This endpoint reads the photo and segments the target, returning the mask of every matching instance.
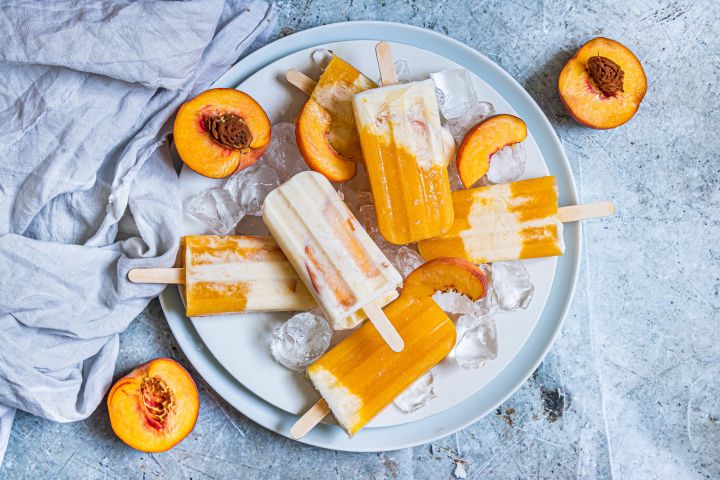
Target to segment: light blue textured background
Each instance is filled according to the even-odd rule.
[[[304,446],[258,427],[226,404],[196,376],[201,390],[201,414],[193,434],[169,453],[147,455],[124,446],[111,432],[104,406],[84,422],[61,425],[18,413],[0,478],[452,478],[459,463],[474,478],[720,478],[720,397],[706,393],[720,390],[720,359],[718,315],[720,308],[720,192],[720,134],[720,4],[713,1],[683,2],[464,1],[440,2],[330,0],[279,3],[281,15],[273,38],[318,25],[347,20],[372,19],[404,22],[429,28],[463,41],[491,58],[518,80],[541,106],[560,136],[570,160],[583,202],[613,199],[619,208],[617,217],[585,224],[585,249],[578,292],[561,336],[543,365],[500,410],[467,429],[435,443],[401,451],[376,454],[338,453]],[[557,96],[556,79],[563,64],[586,39],[600,35],[620,40],[635,52],[645,67],[649,85],[645,101],[632,122],[612,131],[594,131],[577,125],[565,113]],[[117,377],[150,358],[167,355],[190,367],[171,336],[156,300],[122,335]]]

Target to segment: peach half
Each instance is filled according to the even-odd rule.
[[[527,127],[523,120],[513,115],[507,114],[498,114],[485,119],[468,131],[459,147],[456,160],[458,173],[463,184],[466,188],[470,187],[489,171],[492,154],[505,147],[523,141],[527,135]]]
[[[357,163],[363,159],[352,106],[352,99],[355,94],[377,86],[373,82],[352,66],[337,56],[333,56],[324,71],[311,95],[296,120],[296,140],[300,152],[310,168],[326,176],[329,180],[339,182],[348,181],[356,175]]]
[[[632,118],[637,111],[647,89],[647,81],[642,65],[633,53],[623,45],[616,41],[601,37],[587,41],[566,64],[561,71],[558,82],[559,94],[566,109],[575,120],[586,126],[597,129],[606,129],[618,127]]]
[[[270,142],[271,126],[268,116],[259,104],[249,95],[238,90],[227,88],[218,88],[205,91],[182,105],[177,114],[174,124],[173,132],[175,144],[179,155],[186,165],[199,174],[212,178],[224,178],[255,163],[266,150]]]
[[[430,297],[438,292],[456,291],[467,296],[474,301],[484,297],[487,292],[488,279],[486,273],[478,266],[466,260],[452,257],[440,257],[427,262],[411,272],[405,280],[401,295],[418,298]]]
[[[124,442],[131,447],[144,452],[160,452],[168,450],[173,447],[188,435],[195,425],[199,410],[199,396],[194,382],[186,370],[172,359],[160,358],[143,364],[115,383],[109,393],[107,402],[111,426],[116,435]]]

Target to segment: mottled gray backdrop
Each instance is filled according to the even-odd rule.
[[[710,0],[693,2],[631,1],[410,1],[279,1],[281,14],[273,39],[317,25],[347,20],[372,19],[397,21],[430,28],[465,42],[501,65],[530,92],[554,125],[569,156],[583,201],[614,199],[620,211],[612,220],[586,223],[581,282],[561,336],[549,356],[529,381],[496,412],[466,430],[432,444],[400,451],[375,454],[336,453],[295,443],[257,426],[227,404],[191,371],[200,384],[202,408],[193,434],[169,453],[150,455],[131,450],[112,435],[104,406],[84,422],[60,425],[19,413],[0,475],[4,479],[37,478],[454,478],[466,471],[468,478],[720,478],[720,350],[717,345],[720,302],[720,192],[720,119],[720,3]],[[612,131],[593,131],[575,124],[562,109],[556,89],[557,75],[563,64],[585,40],[600,35],[620,40],[635,52],[645,67],[650,87],[640,111],[630,123]],[[150,358],[167,355],[190,367],[171,334],[155,300],[122,336],[117,377]]]

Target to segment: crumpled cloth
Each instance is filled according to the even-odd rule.
[[[161,290],[163,286],[131,284],[126,277],[130,268],[172,266],[176,254],[181,213],[177,181],[168,146],[174,113],[183,101],[203,90],[269,30],[275,18],[275,8],[264,1],[232,2],[197,0],[177,2],[81,1],[13,1],[0,4],[0,238],[0,463],[5,452],[15,408],[59,422],[83,419],[95,410],[111,383],[119,347],[118,336]]]

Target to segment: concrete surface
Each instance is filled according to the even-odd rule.
[[[19,412],[0,474],[0,478],[400,478],[510,478],[720,478],[720,358],[718,313],[720,309],[719,185],[720,117],[720,4],[712,0],[694,2],[616,1],[420,1],[309,1],[279,3],[281,14],[273,38],[318,25],[346,20],[381,19],[420,25],[457,38],[490,57],[517,79],[543,108],[564,143],[584,202],[613,198],[620,210],[615,218],[586,225],[582,277],[574,304],[561,336],[545,362],[525,385],[496,412],[466,430],[432,444],[400,451],[375,454],[335,453],[289,441],[256,425],[231,408],[198,377],[202,404],[199,422],[190,436],[172,451],[151,456],[128,448],[111,433],[104,405],[86,421],[62,426]],[[575,124],[562,109],[555,86],[560,67],[585,40],[600,35],[620,40],[636,53],[645,67],[650,86],[640,111],[630,123],[612,131],[594,131]],[[158,304],[155,300],[122,336],[117,376],[151,358],[168,355],[190,366],[170,334]]]

